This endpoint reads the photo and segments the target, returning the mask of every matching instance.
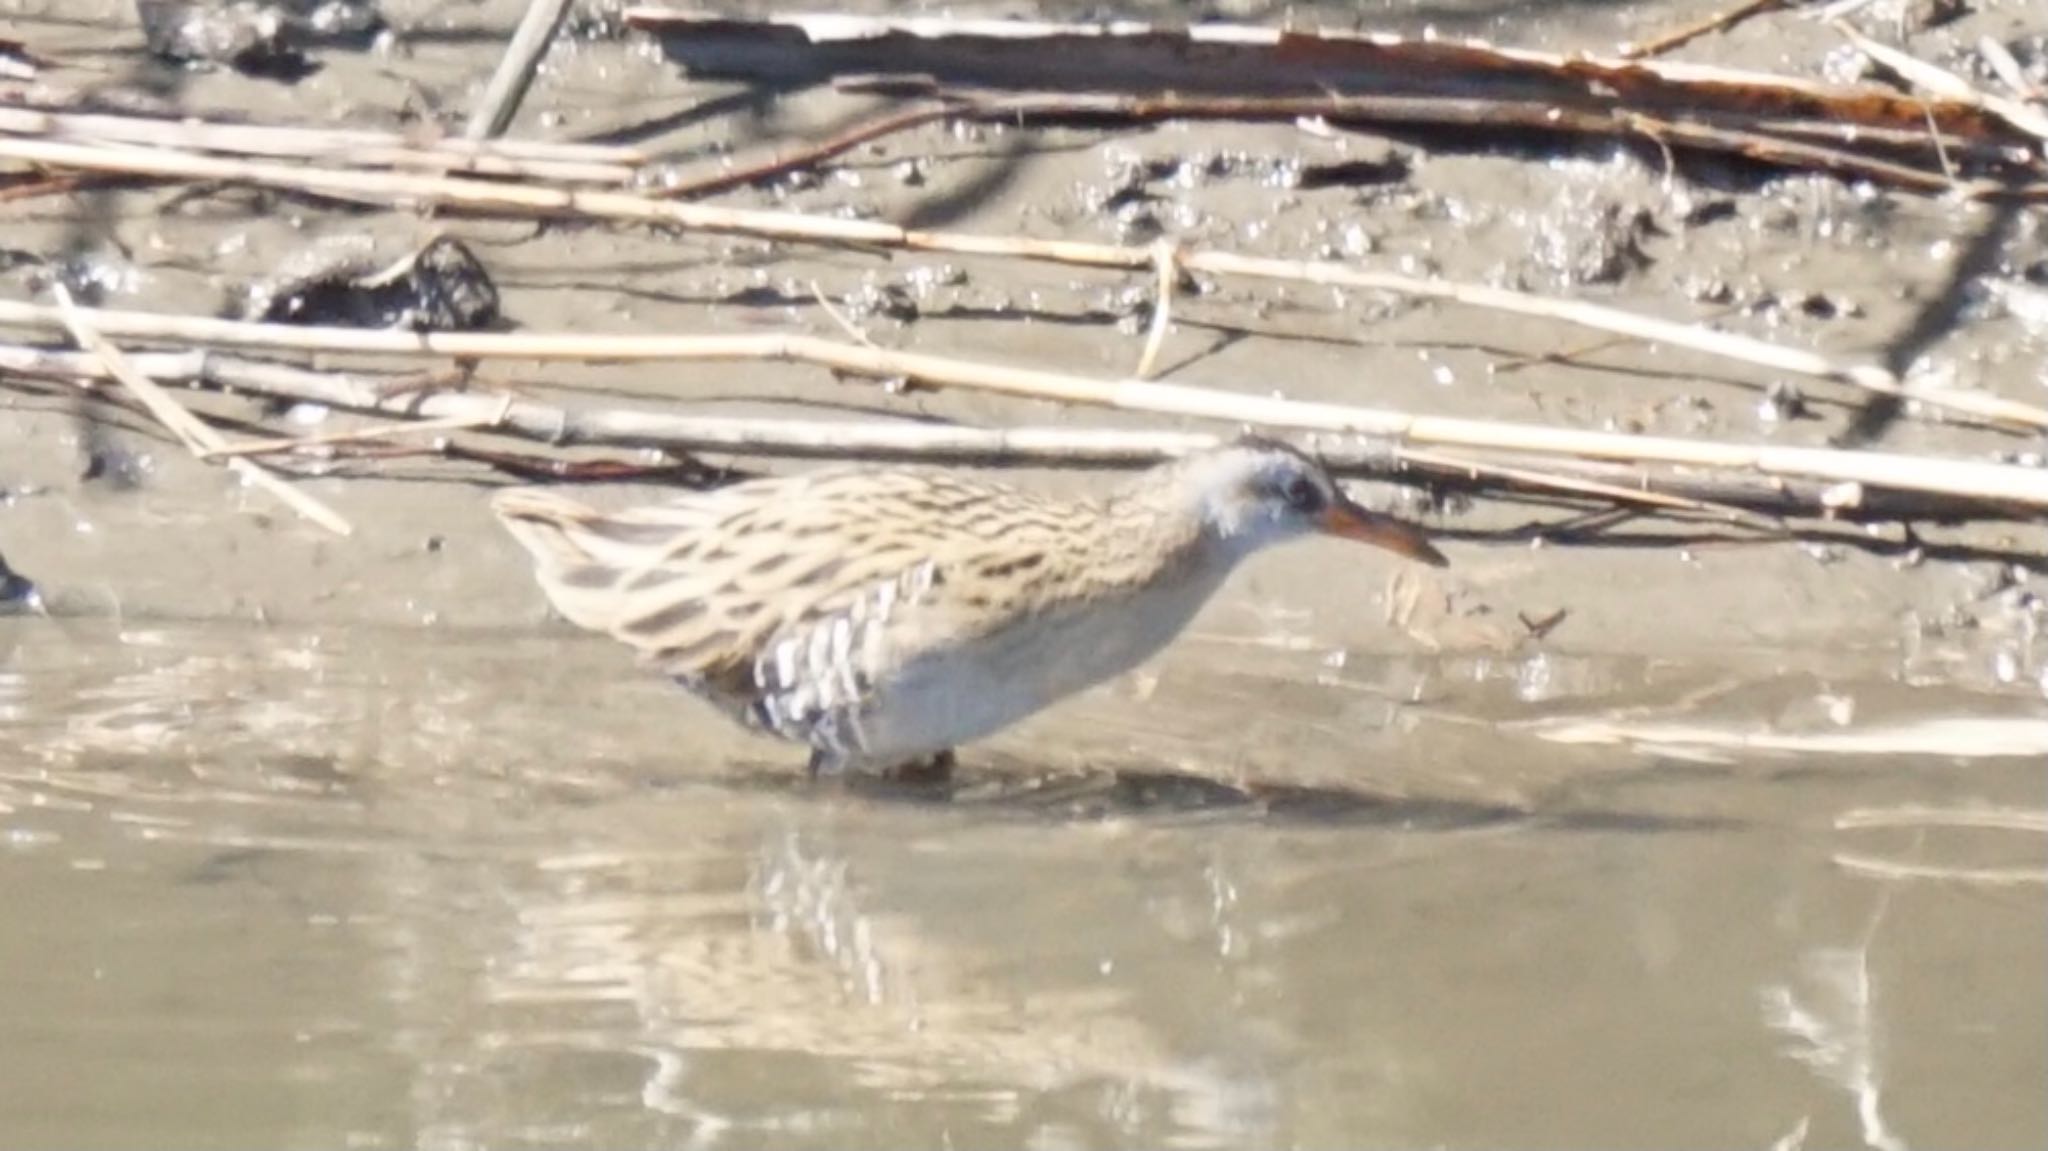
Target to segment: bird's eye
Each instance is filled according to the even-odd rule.
[[[1282,490],[1282,497],[1291,508],[1299,512],[1310,513],[1321,511],[1323,504],[1323,496],[1319,488],[1308,477],[1295,477],[1287,482]]]

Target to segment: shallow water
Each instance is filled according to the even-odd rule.
[[[786,750],[743,742],[605,645],[548,632],[349,632],[0,618],[0,1140],[18,1146],[869,1146],[2024,1147],[2048,1134],[2048,905],[2037,882],[2048,835],[1988,829],[1835,829],[1852,808],[2043,809],[2038,701],[1841,678],[1813,668],[1734,676],[1552,656],[1536,692],[1527,667],[1354,659],[1197,637],[1161,669],[1143,704],[1110,691],[966,758],[954,789],[806,786]],[[1843,854],[2021,880],[1998,884],[1876,875]],[[1930,731],[1944,754],[1884,754]]]

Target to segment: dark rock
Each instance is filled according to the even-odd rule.
[[[280,7],[243,0],[223,3],[138,0],[137,10],[149,52],[174,63],[203,67],[227,67],[249,74],[292,80],[308,75],[315,67],[305,56],[299,25]]]
[[[237,314],[244,320],[312,325],[440,331],[478,330],[496,325],[500,318],[498,292],[478,258],[460,242],[445,236],[393,262],[381,263],[372,240],[347,235],[314,245],[290,257],[278,274],[243,287]]]

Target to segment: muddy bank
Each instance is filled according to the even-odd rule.
[[[874,143],[822,170],[727,194],[726,201],[978,231],[1125,241],[1163,234],[1257,254],[1338,256],[1371,265],[1572,294],[1844,354],[1876,354],[1922,317],[1994,210],[1800,175],[1775,177],[1613,145],[1532,149],[1306,130],[1296,125],[1169,124],[1120,130],[930,127]],[[1205,625],[1222,634],[1357,653],[1506,658],[1606,656],[1735,666],[1852,657],[1870,672],[2038,695],[2048,663],[2037,642],[2045,533],[2038,524],[1845,526],[1834,538],[1757,542],[1734,530],[1643,522],[1586,547],[1458,541],[1545,516],[1502,506],[1428,508],[1400,499],[1446,532],[1457,565],[1450,573],[1396,573],[1372,558],[1314,546],[1264,559],[1240,578]],[[549,332],[837,331],[812,298],[814,285],[878,340],[897,346],[1108,376],[1135,362],[1150,304],[1146,278],[965,258],[943,260],[611,227],[548,227],[355,210],[259,191],[114,188],[8,205],[10,247],[91,270],[106,306],[210,313],[317,237],[367,235],[402,249],[433,233],[462,237],[494,275],[507,324]],[[432,462],[341,463],[304,486],[347,516],[357,535],[333,540],[124,416],[81,433],[61,386],[7,389],[0,548],[65,614],[456,629],[537,626],[542,614],[518,557],[483,512],[484,469]],[[1610,343],[1565,362],[1544,358],[1577,338],[1532,320],[1296,286],[1217,281],[1179,303],[1163,357],[1170,380],[1415,411],[1782,444],[1826,445],[1865,411],[1865,396],[1649,346]],[[52,69],[43,82],[184,113],[412,131],[474,99],[519,5],[384,7],[389,30],[367,50],[325,49],[296,81],[153,61],[121,5],[19,15],[7,30],[49,57],[101,60],[109,75]],[[688,167],[735,151],[803,140],[868,110],[860,98],[813,90],[768,97],[738,85],[689,80],[646,41],[585,15],[549,59],[515,133],[627,142]],[[1145,420],[958,393],[889,391],[795,366],[492,366],[474,384],[530,394],[743,412],[864,413],[976,423]],[[1933,339],[1918,370],[1959,386],[2026,400],[2040,395],[2048,344],[2025,315],[1972,288],[1966,313]],[[1509,17],[1423,9],[1389,14],[1388,31],[1450,31],[1571,51],[1683,23],[1676,6],[1638,5]],[[1823,25],[1790,17],[1749,23],[1687,47],[1686,58],[1818,76],[1839,46]],[[1912,33],[1916,52],[1947,61],[1987,34],[2029,53],[2044,32],[2026,5],[2006,1]],[[2038,441],[1918,414],[1884,427],[1883,449],[2026,458]],[[2003,220],[1984,278],[2024,286],[2048,267],[2039,211]],[[194,400],[277,429],[349,427],[345,417]],[[1287,174],[1366,158],[1384,176],[1309,188]],[[24,295],[36,269],[19,264],[8,277]],[[1042,482],[1085,486],[1103,478],[1062,473]]]

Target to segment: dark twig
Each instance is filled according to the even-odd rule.
[[[875,140],[977,110],[975,104],[947,98],[940,103],[895,111],[802,147],[744,161],[727,170],[658,188],[654,194],[668,198],[696,198],[761,183],[783,174],[815,166]]]
[[[0,182],[0,203],[11,203],[55,195],[65,195],[89,189],[109,189],[127,185],[135,185],[149,182],[146,177],[140,177],[95,173],[75,173],[55,176],[30,176]]]
[[[1293,120],[1318,117],[1335,123],[1429,129],[1460,128],[1538,132],[1548,136],[1637,137],[1667,147],[1734,155],[1777,167],[1812,169],[1924,192],[1949,192],[1958,186],[1938,162],[1941,153],[1996,164],[2004,155],[1993,145],[1943,132],[1930,139],[1928,131],[1759,116],[1654,115],[1624,109],[1578,109],[1546,101],[1409,95],[1219,96],[1185,93],[1156,94],[1070,93],[987,99],[936,87],[923,89],[937,104],[887,115],[815,144],[741,164],[735,169],[681,181],[661,194],[672,197],[697,197],[753,183],[828,160],[862,144],[944,119],[1037,123],[1068,121],[1156,122],[1170,120]],[[2048,202],[2048,181],[1974,182],[1961,186],[1972,197]],[[1923,156],[1924,164],[1907,163],[1879,152]]]
[[[1729,9],[1664,33],[1641,43],[1624,46],[1617,54],[1624,59],[1645,59],[1661,55],[1707,34],[1728,29],[1753,16],[1785,7],[1792,0],[1747,0]]]

